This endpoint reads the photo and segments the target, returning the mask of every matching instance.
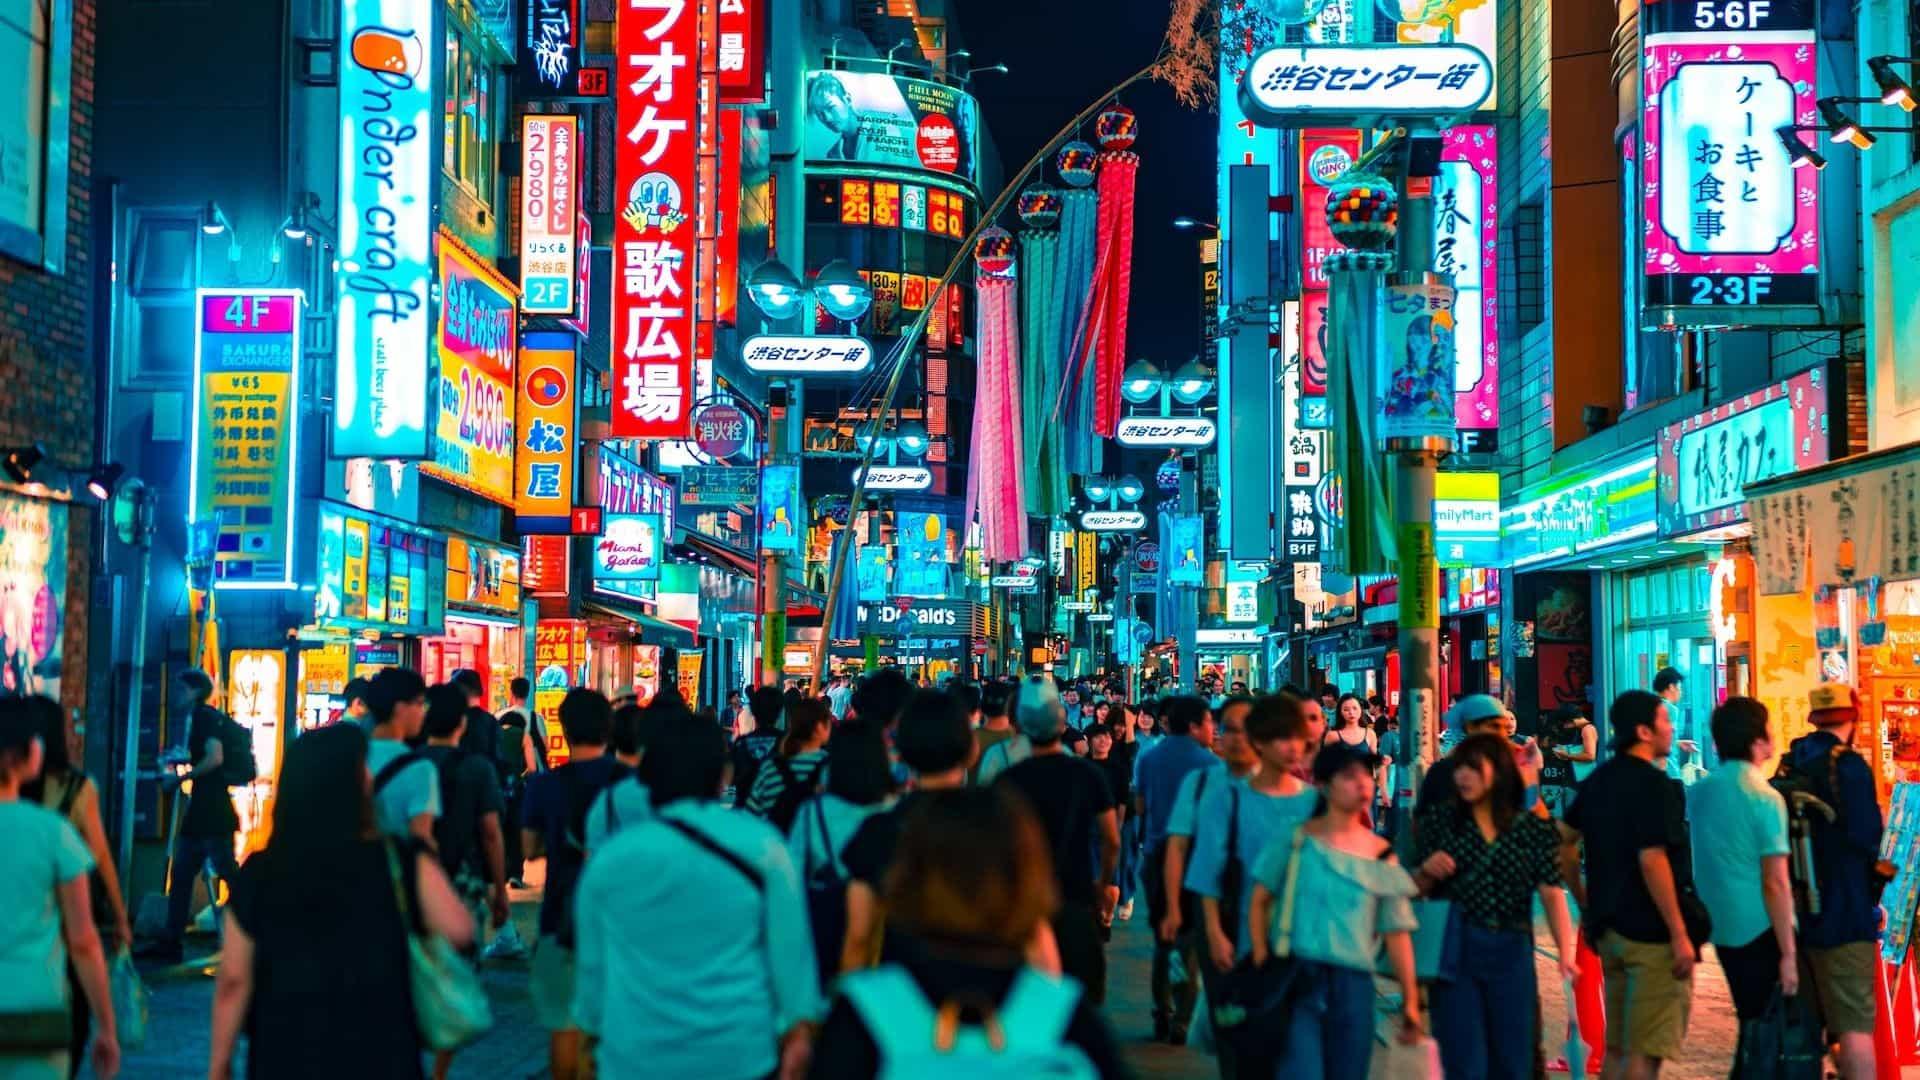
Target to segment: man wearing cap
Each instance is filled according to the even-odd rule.
[[[1840,1046],[1838,1061],[1844,1080],[1866,1080],[1875,1074],[1874,1043],[1877,911],[1883,879],[1876,868],[1883,824],[1871,766],[1851,745],[1859,714],[1859,698],[1849,686],[1826,684],[1810,693],[1810,722],[1817,730],[1792,742],[1783,769],[1807,777],[1813,790],[1836,812],[1832,822],[1810,814],[1815,881],[1820,892],[1820,912],[1802,915],[1800,939],[1811,965],[1825,1025]]]
[[[1119,894],[1116,876],[1119,852],[1119,828],[1114,797],[1102,771],[1086,759],[1065,753],[1061,741],[1066,729],[1066,712],[1060,695],[1049,680],[1038,679],[1022,685],[1017,708],[1017,724],[1032,746],[1032,757],[1008,768],[996,782],[1022,794],[1037,814],[1049,840],[1060,905],[1052,920],[1063,972],[1081,981],[1089,1001],[1097,1005],[1104,1001],[1106,977],[1105,928],[1111,925]],[[1097,850],[1097,874],[1089,856]]]
[[[1442,718],[1449,735],[1457,741],[1468,735],[1493,734],[1512,740],[1516,730],[1515,719],[1500,700],[1484,693],[1460,697]],[[1456,794],[1454,761],[1451,754],[1429,767],[1417,794],[1414,809],[1416,821],[1421,810],[1435,800],[1446,801]],[[1515,744],[1516,764],[1527,787],[1526,804],[1530,811],[1546,816],[1546,810],[1538,796],[1541,754],[1534,740],[1530,738]],[[1419,748],[1410,745],[1403,747],[1406,765],[1417,759]]]

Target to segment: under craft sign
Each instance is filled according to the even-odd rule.
[[[1119,419],[1114,438],[1122,446],[1141,448],[1177,447],[1188,448],[1205,447],[1213,444],[1217,434],[1217,423],[1210,418],[1195,416],[1155,417],[1151,416],[1129,416]]]
[[[742,361],[749,370],[758,374],[810,376],[858,375],[868,370],[873,363],[872,346],[862,338],[834,336],[763,336],[750,337],[742,348]]]
[[[1363,126],[1378,118],[1452,117],[1474,112],[1486,101],[1493,88],[1494,65],[1484,53],[1468,44],[1329,45],[1315,44],[1284,45],[1261,52],[1249,66],[1238,96],[1243,112],[1257,125],[1270,127]]]

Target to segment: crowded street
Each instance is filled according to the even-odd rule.
[[[1911,0],[287,0],[0,0],[0,1080],[448,1080],[1154,1080],[1920,1080],[1920,302],[1920,2]]]

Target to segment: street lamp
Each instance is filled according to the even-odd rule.
[[[1112,496],[1114,492],[1114,485],[1110,478],[1097,475],[1082,477],[1082,491],[1089,501],[1095,503],[1107,502]]]
[[[1145,493],[1144,483],[1136,476],[1130,474],[1122,477],[1118,482],[1115,491],[1119,499],[1129,504],[1138,503]]]
[[[896,428],[894,440],[899,450],[915,458],[923,456],[930,448],[930,438],[923,423],[910,420]]]
[[[1218,233],[1219,229],[1218,224],[1194,218],[1185,214],[1174,218],[1171,223],[1175,229],[1184,230],[1197,230]]]
[[[813,292],[820,305],[836,318],[854,323],[864,316],[871,307],[873,296],[871,288],[845,259],[835,259],[814,274]]]
[[[1142,359],[1133,362],[1123,371],[1121,390],[1123,398],[1134,404],[1146,404],[1158,394],[1165,382],[1165,374],[1150,361]]]
[[[793,316],[806,291],[797,275],[783,263],[775,259],[769,259],[758,266],[749,277],[747,283],[749,295],[755,305],[769,320],[780,321]]]
[[[1882,104],[1899,107],[1911,113],[1916,107],[1914,89],[1909,82],[1893,72],[1891,65],[1895,63],[1914,63],[1916,58],[1882,55],[1870,58],[1867,62],[1871,74],[1882,95],[1880,99]]]
[[[1214,387],[1215,375],[1213,369],[1196,358],[1180,368],[1173,377],[1169,387],[1174,398],[1186,405],[1194,405],[1204,400]]]

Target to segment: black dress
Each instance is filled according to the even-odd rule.
[[[321,865],[282,865],[271,846],[242,865],[231,910],[254,942],[254,992],[246,1023],[248,1076],[281,1080],[323,1080],[421,1077],[421,1051],[410,993],[408,946],[389,868],[386,840],[364,843]],[[411,911],[418,912],[414,880],[416,845],[398,849]]]

